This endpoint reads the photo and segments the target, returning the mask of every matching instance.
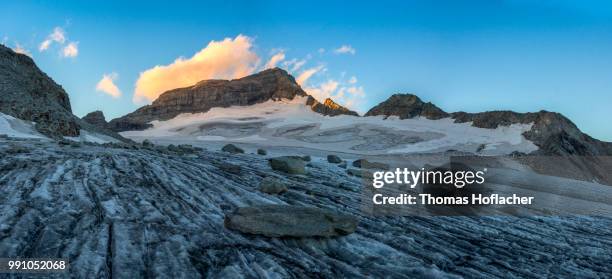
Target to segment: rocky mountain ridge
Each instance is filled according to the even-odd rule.
[[[82,129],[92,132],[109,136],[122,141],[128,140],[105,128],[100,128],[84,121],[73,115],[69,97],[65,90],[37,67],[34,61],[29,56],[17,53],[5,46],[0,44],[0,112],[24,120],[35,122],[38,131],[48,137],[58,139],[65,137],[79,137]]]
[[[0,111],[4,113],[20,119],[36,122],[36,128],[42,133],[50,137],[69,136],[78,136],[80,127],[77,118],[73,116],[68,95],[62,87],[56,83],[36,66],[34,62],[29,56],[16,53],[10,48],[0,45]]]
[[[189,87],[175,89],[167,91],[161,95],[150,105],[146,105],[127,115],[110,121],[109,125],[114,131],[140,130],[148,128],[151,120],[168,120],[182,113],[192,113],[205,112],[215,107],[244,106],[252,105],[270,100],[293,99],[300,96],[309,98],[308,104],[315,111],[327,115],[338,115],[342,114],[357,115],[357,114],[329,100],[322,104],[312,98],[299,86],[294,78],[284,70],[277,68],[273,68],[235,80],[205,80]]]
[[[560,113],[544,111],[523,113],[508,111],[490,111],[478,113],[456,112],[450,113],[446,112],[429,102],[425,103],[418,96],[411,94],[395,94],[368,111],[364,116],[396,116],[402,119],[420,117],[435,120],[449,117],[453,119],[455,123],[466,123],[471,122],[474,127],[493,129],[514,124],[533,124],[532,129],[522,134],[525,138],[531,141],[540,148],[538,154],[549,155],[568,155],[599,156],[612,155],[612,143],[605,142],[597,140],[581,132],[573,122]]]

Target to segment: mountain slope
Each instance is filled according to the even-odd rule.
[[[73,115],[69,98],[65,90],[39,69],[31,58],[25,55],[17,53],[0,44],[0,112],[13,117],[20,121],[33,121],[37,131],[49,138],[60,139],[69,138],[75,140],[82,140],[103,138],[124,141],[128,140],[115,133],[103,127],[97,127],[86,122]],[[29,136],[39,137],[38,133]],[[21,137],[25,135],[20,133]]]
[[[25,55],[16,53],[7,47],[0,45],[0,111],[4,113],[20,119],[36,122],[37,130],[50,137],[67,136],[79,136],[79,126],[76,119],[72,114],[69,98],[65,90],[39,69],[31,58]]]
[[[487,129],[497,129],[501,127],[508,127],[514,124],[532,124],[531,128],[522,134],[525,138],[539,147],[537,154],[546,155],[565,155],[598,156],[612,155],[612,143],[603,142],[595,139],[581,132],[574,123],[559,113],[544,111],[532,113],[519,113],[511,111],[492,111],[477,113],[469,113],[463,112],[447,113],[431,103],[426,103],[416,96],[411,94],[395,94],[367,112],[364,116],[371,116],[382,115],[386,117],[396,116],[403,120],[418,117],[432,119],[453,118],[455,123],[470,123],[475,127]]]
[[[386,116],[397,116],[401,119],[404,119],[418,117],[423,117],[434,120],[448,117],[450,115],[430,102],[424,103],[418,96],[411,94],[394,94],[386,100],[382,102],[368,111],[364,116],[377,116],[381,115]]]
[[[162,94],[150,105],[145,106],[125,116],[110,121],[109,126],[116,131],[141,130],[150,127],[149,121],[157,120],[167,120],[173,118],[182,113],[192,113],[205,112],[215,107],[246,106],[257,104],[270,100],[293,99],[300,96],[304,97],[309,95],[297,84],[294,78],[282,69],[275,68],[267,70],[242,78],[234,80],[206,80],[189,87],[170,90]],[[332,108],[325,104],[323,108],[318,102],[312,102],[316,109],[329,115],[350,114],[357,114],[334,103]]]

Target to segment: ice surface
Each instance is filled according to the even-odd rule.
[[[566,217],[424,217],[372,216],[362,212],[362,182],[335,165],[318,161],[312,162],[306,175],[288,176],[271,170],[265,157],[252,154],[233,155],[222,152],[209,151],[181,156],[143,149],[118,149],[84,145],[77,147],[62,146],[49,142],[12,140],[7,144],[0,144],[0,258],[29,257],[67,258],[70,263],[70,276],[77,278],[140,278],[144,277],[209,278],[261,278],[265,277],[296,278],[382,278],[440,278],[465,277],[469,278],[568,277],[606,278],[612,273],[612,219],[605,217],[576,216]],[[360,223],[356,232],[348,236],[333,238],[272,238],[244,234],[223,228],[224,215],[236,207],[271,203],[312,206],[340,211],[357,217]],[[269,195],[257,190],[262,179],[269,176],[279,179],[291,187],[283,195]],[[221,163],[231,163],[243,168],[240,175],[223,171],[216,166]],[[27,152],[10,155],[11,146],[21,146]],[[569,186],[570,181],[553,179],[550,184],[564,183]]]
[[[36,125],[32,122],[25,121],[2,113],[0,113],[0,134],[6,135],[10,137],[21,138],[47,138],[35,130],[34,125]]]
[[[152,121],[153,127],[143,131],[129,131],[121,133],[123,136],[137,140],[154,139],[170,142],[174,140],[187,141],[194,143],[205,141],[224,141],[265,144],[276,147],[282,146],[297,147],[360,154],[412,153],[445,151],[450,149],[471,152],[481,150],[479,154],[488,155],[506,154],[516,151],[527,153],[538,149],[535,145],[523,137],[522,133],[531,129],[532,124],[515,124],[495,129],[486,129],[474,127],[469,123],[454,123],[453,119],[430,120],[425,118],[405,119],[401,120],[396,117],[359,117],[343,115],[332,117],[316,113],[306,106],[304,98],[299,97],[292,100],[271,101],[250,106],[234,106],[226,108],[214,108],[205,113],[183,114],[166,121]]]

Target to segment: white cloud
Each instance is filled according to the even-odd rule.
[[[58,27],[55,27],[52,33],[48,35],[46,39],[42,42],[41,43],[39,47],[39,51],[42,52],[48,49],[53,42],[55,42],[59,44],[64,44],[66,40],[66,37],[65,32],[62,28]]]
[[[321,54],[325,53],[325,49],[323,48],[319,48],[318,51],[319,54]]]
[[[324,66],[320,65],[319,66],[311,68],[308,69],[303,71],[296,79],[297,82],[300,86],[304,86],[306,83],[313,75],[322,70],[324,70]]]
[[[290,72],[294,72],[298,71],[301,67],[305,65],[307,61],[306,59],[300,60],[299,60],[295,58],[284,62],[283,64],[286,69]]]
[[[115,85],[114,81],[118,79],[118,74],[113,72],[113,73],[108,74],[104,74],[101,80],[97,83],[96,87],[96,91],[99,91],[107,94],[114,98],[119,98],[122,94],[122,93],[119,88]]]
[[[356,51],[352,46],[348,45],[342,45],[342,46],[334,50],[334,53],[339,54],[350,54],[354,55],[356,52]]]
[[[205,47],[196,53],[190,58],[179,57],[172,63],[168,65],[158,65],[141,73],[136,83],[136,87],[133,102],[153,101],[162,93],[171,89],[193,85],[201,80],[218,78],[229,79],[243,77],[252,73],[257,69],[260,62],[260,58],[252,49],[253,46],[251,37],[239,35],[234,38],[226,38],[221,41],[212,41]]]
[[[271,57],[269,61],[265,64],[264,69],[268,69],[276,67],[277,64],[285,59],[285,54],[282,50]]]
[[[331,98],[334,94],[340,83],[334,80],[331,79],[327,81],[323,83],[322,83],[315,87],[307,87],[306,86],[305,91],[316,99],[322,102],[323,101],[327,98]]]
[[[26,55],[30,57],[32,57],[32,54],[26,49],[18,43],[15,44],[17,45],[13,49],[14,52]]]
[[[353,84],[357,83],[357,78],[354,76],[352,76],[349,80],[348,82],[351,84]]]
[[[63,49],[62,53],[63,57],[75,57],[78,55],[79,51],[78,46],[78,42],[70,42],[70,43],[66,45]]]
[[[341,82],[333,79],[329,79],[324,82],[314,86],[307,86],[303,89],[318,100],[322,102],[327,98],[330,98],[336,102],[350,109],[360,111],[360,106],[364,103],[366,95],[363,87],[355,85],[357,79],[356,77],[348,82]],[[351,83],[351,81],[355,81],[355,83]]]

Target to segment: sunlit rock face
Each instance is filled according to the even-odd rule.
[[[323,103],[318,102],[317,100],[309,96],[307,103],[307,105],[311,107],[312,110],[321,114],[330,116],[345,115],[360,116],[355,112],[350,110],[334,102],[331,98],[327,98]]]
[[[148,122],[155,120],[168,120],[182,113],[192,113],[205,112],[215,107],[248,106],[271,100],[287,99],[291,100],[298,96],[309,96],[306,92],[300,87],[292,76],[282,69],[274,68],[259,73],[235,80],[206,80],[189,87],[170,90],[164,93],[150,105],[142,107],[134,112],[110,122],[112,128],[117,131],[136,130],[141,130],[149,127]],[[332,102],[326,102],[324,110],[334,114],[344,113],[351,113],[350,111]]]

